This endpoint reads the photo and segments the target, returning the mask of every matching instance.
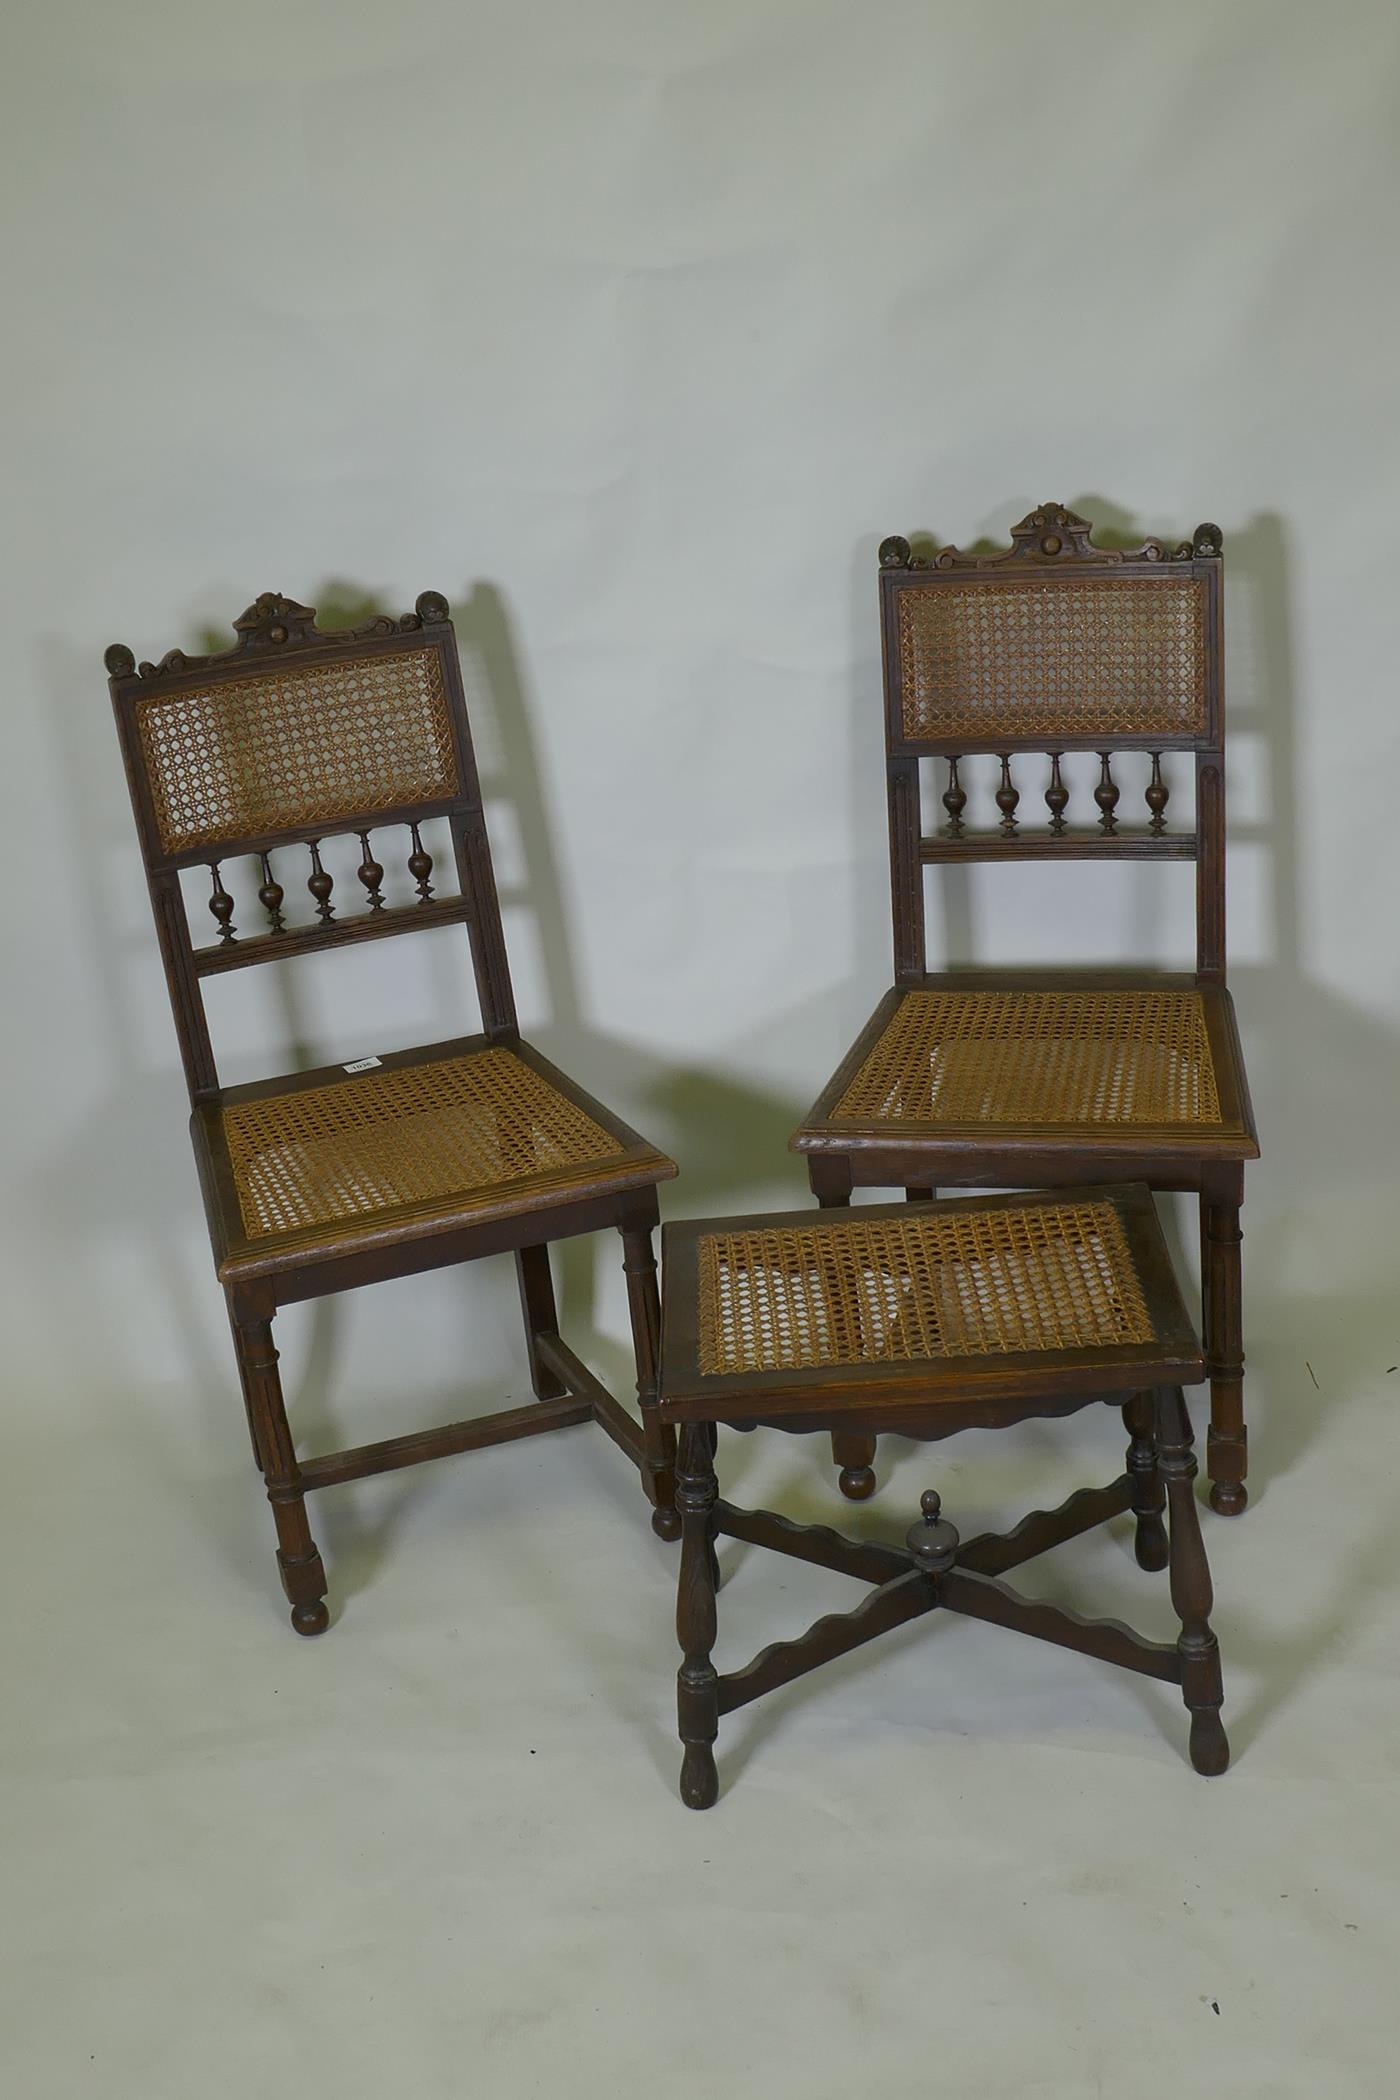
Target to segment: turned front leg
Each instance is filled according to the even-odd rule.
[[[1164,1388],[1157,1393],[1156,1411],[1159,1470],[1165,1482],[1170,1519],[1170,1588],[1173,1607],[1182,1627],[1176,1648],[1181,1659],[1183,1699],[1191,1715],[1190,1758],[1196,1771],[1210,1777],[1225,1772],[1229,1762],[1229,1746],[1220,1718],[1223,1692],[1219,1644],[1208,1620],[1213,1606],[1213,1589],[1197,1512],[1194,1485],[1197,1470],[1189,1415],[1180,1388]]]
[[[1247,1436],[1243,1403],[1242,1288],[1242,1237],[1238,1189],[1228,1201],[1218,1201],[1202,1196],[1203,1331],[1211,1390],[1211,1419],[1207,1443],[1207,1469],[1211,1482],[1210,1503],[1219,1514],[1237,1515],[1246,1508]]]
[[[284,1405],[270,1318],[231,1297],[230,1311],[245,1401],[277,1533],[279,1571],[295,1631],[310,1636],[323,1632],[330,1621],[324,1600],[327,1586],[323,1564],[309,1527],[301,1481]]]
[[[624,1251],[624,1266],[637,1375],[637,1389],[643,1433],[643,1483],[652,1507],[652,1527],[657,1536],[672,1542],[679,1535],[680,1523],[675,1504],[675,1432],[659,1415],[658,1375],[660,1318],[656,1263],[652,1245],[652,1219],[620,1227]]]
[[[874,1467],[878,1439],[869,1435],[834,1431],[831,1438],[832,1460],[840,1469],[838,1485],[845,1498],[857,1501],[867,1499],[874,1493],[877,1483]],[[852,1179],[849,1161],[838,1157],[815,1156],[809,1159],[809,1181],[819,1206],[824,1208],[849,1207],[852,1191]]]
[[[678,1728],[684,1751],[680,1780],[681,1799],[691,1808],[704,1809],[714,1804],[719,1790],[713,1747],[719,1730],[718,1677],[712,1659],[717,1627],[715,1560],[713,1538],[714,1510],[718,1492],[707,1424],[686,1424],[681,1433],[676,1499],[682,1527],[676,1625],[683,1659],[678,1675]]]
[[[1122,1408],[1123,1421],[1130,1438],[1125,1464],[1133,1486],[1132,1508],[1136,1519],[1135,1553],[1139,1566],[1152,1573],[1168,1567],[1169,1545],[1162,1514],[1166,1497],[1159,1471],[1155,1427],[1154,1395],[1150,1392],[1139,1392]]]

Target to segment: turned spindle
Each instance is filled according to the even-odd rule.
[[[1052,769],[1050,782],[1045,792],[1045,801],[1050,812],[1050,832],[1060,836],[1066,829],[1064,815],[1069,799],[1069,792],[1063,781],[1061,770],[1061,753],[1051,753]]]
[[[1001,813],[1001,832],[1009,837],[1017,831],[1016,811],[1020,796],[1011,779],[1009,754],[1000,754],[1001,780],[995,794],[995,802]]]
[[[272,871],[269,855],[265,852],[260,855],[263,880],[257,894],[269,918],[271,934],[275,936],[285,932],[285,922],[281,908],[284,898],[284,889],[276,880]]]
[[[208,907],[218,923],[221,943],[232,944],[236,938],[236,931],[232,922],[235,901],[222,884],[219,863],[210,863],[213,887]]]
[[[967,795],[960,782],[958,770],[960,760],[956,757],[950,757],[948,761],[949,774],[947,788],[941,799],[948,815],[948,832],[951,837],[960,837],[963,832],[962,814],[967,802]]]
[[[1094,790],[1094,799],[1100,810],[1100,827],[1106,835],[1116,834],[1117,826],[1114,812],[1120,797],[1120,790],[1110,774],[1110,752],[1100,752],[1101,768],[1100,779]]]
[[[432,857],[422,845],[417,823],[410,825],[413,849],[408,859],[407,866],[416,883],[420,902],[427,903],[432,895],[432,887],[429,880],[433,865]]]
[[[1150,832],[1154,835],[1161,835],[1165,828],[1165,812],[1169,797],[1169,789],[1161,774],[1161,753],[1153,752],[1152,756],[1152,770],[1150,782],[1145,792],[1145,799],[1151,813]]]
[[[319,841],[310,841],[309,846],[313,867],[313,871],[307,882],[308,889],[316,903],[318,913],[323,922],[329,925],[335,916],[330,900],[333,887],[333,877],[323,868],[319,854]]]
[[[381,888],[385,869],[372,855],[369,840],[369,833],[358,834],[364,856],[357,870],[358,878],[365,888],[370,909],[375,912],[385,907]]]

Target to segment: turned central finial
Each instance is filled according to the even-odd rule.
[[[921,1495],[922,1521],[910,1527],[906,1537],[907,1546],[916,1563],[927,1573],[942,1573],[954,1564],[961,1537],[953,1524],[941,1518],[941,1498],[935,1490],[929,1489]]]

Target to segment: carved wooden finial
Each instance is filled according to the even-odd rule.
[[[425,591],[418,596],[415,608],[419,619],[424,626],[445,623],[449,617],[449,607],[447,599],[440,593],[433,591]]]
[[[960,1535],[951,1522],[941,1519],[941,1498],[935,1490],[926,1490],[921,1497],[922,1521],[911,1526],[906,1536],[906,1544],[915,1561],[924,1572],[934,1574],[944,1572],[953,1565],[960,1543]]]
[[[910,566],[911,550],[909,541],[900,535],[889,536],[881,542],[878,552],[878,557],[881,568],[905,568]]]
[[[1096,552],[1091,543],[1092,525],[1087,521],[1058,503],[1043,503],[1014,526],[1011,534],[1013,553],[1037,559],[1057,560],[1070,554],[1085,559]]]
[[[110,677],[114,679],[132,676],[137,668],[133,652],[125,644],[115,643],[107,648],[104,655],[104,663]]]
[[[276,593],[264,592],[232,624],[244,648],[279,647],[290,641],[307,639],[315,630],[315,610]]]
[[[1213,523],[1203,522],[1197,527],[1193,536],[1191,552],[1195,558],[1217,558],[1221,556],[1223,548],[1223,536],[1219,527]]]

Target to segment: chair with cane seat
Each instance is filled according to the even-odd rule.
[[[659,1422],[654,1395],[659,1309],[652,1244],[658,1187],[675,1165],[521,1039],[453,632],[444,598],[427,592],[404,618],[379,617],[352,632],[320,632],[311,609],[266,593],[235,622],[236,645],[226,653],[140,664],[123,644],[106,651],[112,695],[192,1108],[191,1128],[219,1278],[226,1293],[254,1452],[274,1514],[281,1577],[298,1633],[316,1635],[327,1627],[326,1576],[305,1512],[307,1491],[432,1458],[596,1419],[639,1467],[660,1536],[674,1538],[673,1433]],[[280,1387],[271,1322],[281,1305],[508,1250],[515,1254],[535,1401],[489,1415],[313,1458],[296,1454]],[[220,1085],[202,993],[209,977],[444,925],[468,930],[482,1032],[238,1086]],[[641,1427],[558,1335],[548,1244],[607,1226],[622,1234],[642,1417]],[[222,869],[246,855],[256,864],[259,931],[240,930]],[[348,909],[320,852],[338,834],[359,840],[358,895]],[[202,866],[209,870],[213,941],[194,944],[181,876]],[[421,827],[442,819],[450,832],[455,893],[438,895]],[[386,872],[375,833],[401,837],[402,867]],[[289,891],[299,861],[309,904],[298,914]]]
[[[879,551],[895,982],[793,1138],[821,1205],[848,1204],[853,1186],[903,1187],[913,1200],[942,1188],[1066,1187],[1112,1179],[1195,1193],[1200,1203],[1204,1336],[1212,1395],[1208,1458],[1212,1506],[1233,1515],[1246,1505],[1240,1267],[1243,1162],[1259,1156],[1234,1012],[1225,983],[1225,814],[1220,531],[1208,523],[1175,549],[1152,539],[1130,552],[1095,547],[1088,523],[1060,505],[1043,504],[1014,527],[1009,551],[976,557],[948,547],[918,558],[903,538],[886,539]],[[969,862],[1191,860],[1197,877],[1195,971],[926,970],[923,871]],[[844,1493],[858,1500],[875,1488],[871,1436],[852,1429],[834,1447]],[[978,830],[968,821],[967,760],[979,754],[999,762],[995,826]],[[1096,821],[1073,825],[1062,761],[1076,751],[1097,756]],[[1196,798],[1189,830],[1171,826],[1163,754],[1191,754]],[[1112,765],[1116,752],[1144,753],[1144,816],[1129,821]],[[945,763],[944,824],[933,830],[921,814],[920,764]],[[1012,771],[1031,752],[1044,758],[1044,816],[1032,819]]]

